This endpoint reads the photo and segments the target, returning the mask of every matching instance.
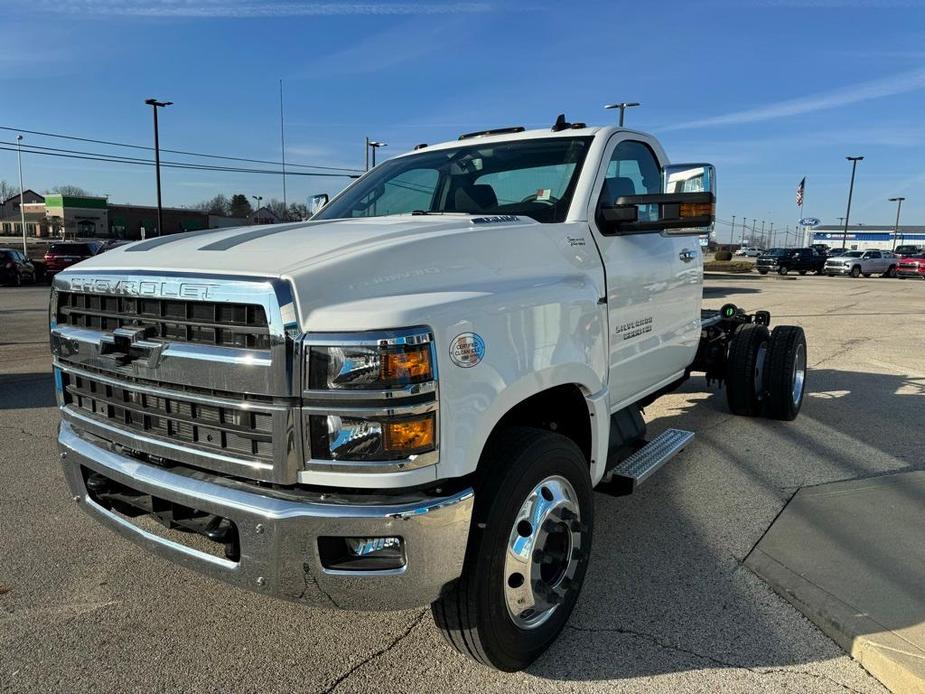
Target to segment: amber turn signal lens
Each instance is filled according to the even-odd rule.
[[[416,382],[432,378],[432,370],[429,345],[420,345],[400,351],[386,352],[382,355],[381,374],[383,381],[395,383]]]
[[[681,218],[705,216],[712,216],[714,212],[712,203],[681,203],[679,214]]]
[[[422,417],[397,421],[389,421],[385,423],[385,450],[392,452],[403,452],[409,454],[433,449],[435,445],[435,420],[433,414],[430,413]]]

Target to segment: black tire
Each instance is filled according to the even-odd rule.
[[[801,276],[805,276],[807,274],[807,270],[800,270],[799,273]]]
[[[23,284],[22,276],[20,271],[16,270],[13,276],[12,285],[16,287],[21,287]]]
[[[867,278],[871,277],[871,274],[873,273],[863,273],[863,275],[866,279]]]
[[[778,274],[782,276],[786,276],[789,272],[789,268],[784,266],[782,266],[778,268]]]
[[[860,266],[856,265],[851,268],[850,275],[854,278],[858,278],[861,274],[861,270]]]
[[[768,274],[768,270],[758,270],[759,274],[763,275],[767,275]]]
[[[891,265],[886,272],[881,275],[881,277],[890,278],[896,278],[896,265]]]
[[[587,461],[578,446],[565,436],[530,427],[513,427],[497,434],[489,443],[480,466],[486,473],[477,486],[468,547],[462,576],[431,607],[435,623],[453,648],[480,663],[504,671],[516,671],[527,667],[549,647],[564,627],[575,605],[587,568],[593,524],[593,497]],[[544,622],[528,630],[515,623],[505,598],[505,559],[518,513],[531,492],[549,476],[559,476],[570,483],[576,495],[580,521],[572,519],[573,531],[580,533],[580,550],[568,554],[577,563],[560,602],[553,608]]]
[[[795,419],[801,408],[805,393],[806,367],[806,342],[803,329],[796,326],[777,326],[771,335],[768,346],[765,371],[768,394],[766,404],[766,414],[769,418],[786,421]]]
[[[762,376],[765,362],[762,352],[766,349],[770,334],[765,326],[752,323],[742,325],[731,340],[728,357],[725,384],[729,409],[734,414],[744,416],[755,416],[761,413],[764,389]]]

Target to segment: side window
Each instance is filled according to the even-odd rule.
[[[867,254],[869,258],[877,258],[875,259],[881,258],[881,255],[879,251],[871,251]]]
[[[632,195],[657,194],[662,192],[662,173],[654,154],[648,146],[641,142],[629,140],[624,140],[616,146],[609,162],[598,206],[605,204],[612,204],[615,199],[621,196]],[[658,209],[656,205],[639,206],[639,221],[655,221],[658,217]]]

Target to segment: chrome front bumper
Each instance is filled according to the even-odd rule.
[[[849,275],[852,267],[846,266],[825,266],[823,270],[824,273],[831,276],[838,275]]]
[[[205,475],[188,476],[109,451],[83,438],[64,420],[59,429],[59,450],[71,495],[88,513],[132,541],[182,565],[243,588],[312,606],[358,610],[395,610],[427,605],[439,595],[442,588],[461,574],[473,504],[472,488],[441,498],[428,497],[395,505],[293,501],[220,484]],[[125,517],[94,502],[88,494],[82,469],[86,468],[139,492],[229,519],[238,527],[240,559],[233,562],[147,531]],[[384,571],[334,571],[323,568],[318,548],[319,536],[402,537],[407,559],[403,568]]]

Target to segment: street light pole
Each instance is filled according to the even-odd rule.
[[[904,197],[894,197],[889,199],[889,201],[898,203],[897,206],[896,220],[894,226],[892,250],[895,250],[896,244],[896,240],[898,233],[899,222],[900,218],[900,214],[902,203],[905,199]]]
[[[605,110],[619,109],[620,113],[619,118],[619,127],[624,127],[624,117],[626,109],[640,106],[640,103],[636,102],[622,102],[620,103],[610,104],[605,106]]]
[[[28,257],[26,234],[26,230],[23,205],[24,203],[24,191],[22,171],[21,152],[21,142],[24,136],[17,134],[17,149],[20,187],[20,194],[19,205],[21,221],[21,226],[23,249],[23,254]]]
[[[769,248],[774,246],[774,221],[770,222],[769,235]]]
[[[370,168],[369,153],[371,149],[371,165],[373,169],[376,164],[376,150],[381,147],[386,147],[388,143],[370,140],[367,136],[366,140],[367,146],[367,172]]]
[[[857,162],[863,160],[864,156],[849,156],[845,158],[852,162],[852,171],[850,183],[846,214],[844,221],[843,240],[842,249],[846,249],[846,243],[849,223],[850,213]]]
[[[156,177],[157,203],[157,236],[163,235],[163,222],[162,205],[159,148],[158,109],[171,105],[174,102],[162,102],[152,98],[145,100],[145,104],[152,106],[153,113]]]
[[[250,196],[257,201],[257,206],[254,212],[254,223],[259,225],[259,220],[257,214],[261,206],[262,196],[255,195]]]

